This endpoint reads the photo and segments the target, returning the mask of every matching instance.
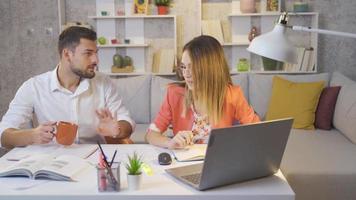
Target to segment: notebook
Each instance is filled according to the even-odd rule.
[[[181,181],[199,190],[204,190],[233,183],[245,181],[271,175],[277,172],[285,149],[292,125],[294,119],[284,119],[268,121],[246,125],[242,125],[226,128],[214,129],[211,131],[204,162],[197,164],[166,169],[166,172]]]
[[[188,148],[180,149],[176,149],[172,150],[172,153],[175,159],[180,162],[193,161],[204,160],[205,155],[207,146],[206,144],[196,144],[192,145],[187,147]]]

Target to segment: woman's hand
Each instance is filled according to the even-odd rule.
[[[188,145],[192,145],[193,143],[193,135],[192,131],[179,131],[172,139],[168,141],[168,148],[170,149],[183,148],[187,146]]]

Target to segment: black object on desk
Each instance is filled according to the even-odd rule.
[[[172,163],[172,159],[169,153],[163,152],[164,153],[160,153],[158,157],[158,161],[160,165],[170,165]]]

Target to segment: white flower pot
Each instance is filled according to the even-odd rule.
[[[138,175],[129,175],[128,173],[127,177],[128,187],[129,190],[139,190],[141,185],[142,179],[142,174]]]

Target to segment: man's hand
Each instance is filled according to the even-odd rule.
[[[100,109],[96,110],[97,117],[99,118],[99,124],[97,128],[97,132],[101,135],[104,136],[108,136],[115,137],[119,136],[120,132],[120,126],[116,119],[116,114],[114,114],[115,118],[107,107],[102,109]]]
[[[184,148],[185,146],[193,144],[193,135],[192,131],[179,131],[172,139],[168,141],[168,147],[169,149]]]
[[[40,124],[40,125],[33,129],[31,136],[31,140],[33,144],[43,144],[48,143],[53,140],[55,127],[56,122],[45,122],[44,124]]]

